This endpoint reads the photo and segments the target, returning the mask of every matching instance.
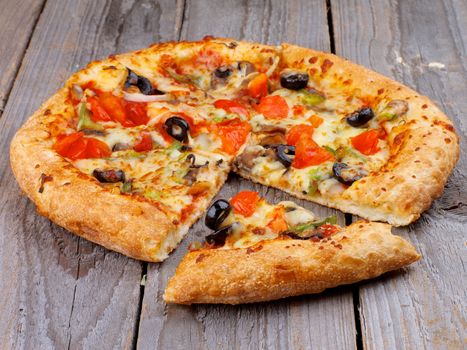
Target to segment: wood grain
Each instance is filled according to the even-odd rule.
[[[394,78],[430,97],[453,119],[461,139],[461,158],[446,187],[444,194],[418,222],[406,228],[397,229],[397,233],[413,242],[424,258],[402,273],[391,273],[381,278],[375,283],[363,283],[360,290],[360,301],[364,348],[379,349],[465,348],[467,312],[465,280],[466,272],[465,232],[467,232],[467,156],[465,152],[467,139],[467,103],[465,98],[466,74],[467,2],[446,0],[437,2],[425,1],[413,1],[367,2],[357,1],[331,2],[337,53]]]
[[[2,30],[0,32],[0,91],[0,111],[2,111],[23,57],[39,15],[43,7],[45,0],[27,0],[23,1],[9,0],[3,0],[1,4],[0,21]]]
[[[175,3],[168,1],[161,3],[149,1],[105,1],[49,0],[42,12],[0,122],[2,134],[0,145],[3,156],[0,160],[0,186],[2,193],[0,200],[0,339],[1,348],[19,349],[60,348],[129,348],[133,346],[139,310],[141,263],[114,253],[74,236],[38,215],[32,203],[21,195],[9,168],[8,150],[11,137],[25,119],[75,71],[94,59],[113,53],[126,51],[146,46],[155,41],[172,39],[177,33],[176,16],[181,16]]]
[[[161,299],[168,280],[174,273],[176,267],[192,241],[202,241],[207,231],[201,219],[190,231],[189,235],[182,244],[163,264],[149,264],[144,295],[137,348],[144,349],[283,349],[355,349],[355,327],[351,287],[338,288],[318,296],[305,296],[267,303],[237,306],[209,305],[188,306],[165,305]],[[240,3],[236,1],[213,2],[209,1],[186,1],[181,39],[196,40],[206,35],[223,36],[274,44],[286,41],[323,50],[329,50],[329,40],[324,1],[305,1],[273,2],[249,1]],[[251,183],[231,174],[217,198],[229,198],[242,189],[256,189],[273,203],[291,197],[281,192]],[[324,216],[337,212],[302,201],[301,204]],[[340,222],[344,224],[344,216],[338,213]]]

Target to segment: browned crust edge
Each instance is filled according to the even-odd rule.
[[[237,304],[272,300],[296,295],[318,293],[326,289],[375,277],[392,270],[400,268],[418,260],[420,256],[411,244],[399,237],[391,234],[391,228],[388,224],[358,222],[349,226],[328,241],[314,242],[307,240],[280,239],[261,242],[252,247],[244,249],[202,249],[189,252],[183,259],[177,269],[174,276],[170,279],[164,295],[164,300],[168,303],[190,304],[197,303],[214,303]]]

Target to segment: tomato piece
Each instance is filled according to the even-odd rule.
[[[351,138],[351,142],[354,148],[358,150],[361,153],[365,155],[371,155],[376,153],[380,150],[378,146],[379,134],[377,130],[371,129]]]
[[[230,205],[231,204],[233,208],[235,213],[242,215],[246,217],[250,217],[255,211],[258,203],[260,199],[258,192],[252,191],[241,191],[235,196],[230,200]]]
[[[228,119],[214,125],[214,129],[221,139],[222,143],[222,151],[234,155],[246,141],[252,126],[246,121],[242,121],[239,117],[234,119]]]
[[[271,96],[267,96],[262,98],[259,103],[255,108],[259,113],[263,114],[265,118],[272,119],[281,119],[287,117],[289,110],[288,105],[286,101],[283,97],[276,95]]]
[[[150,134],[146,132],[143,132],[140,139],[138,143],[134,145],[133,149],[138,152],[140,152],[152,150],[153,146],[153,142],[152,138]]]
[[[72,143],[64,155],[66,157],[72,160],[82,159],[87,158],[87,149],[88,139],[83,137],[76,140],[76,141]]]
[[[124,107],[126,114],[126,118],[130,121],[136,126],[141,125],[146,125],[149,120],[149,116],[147,114],[146,108],[146,104],[142,103],[126,101]]]
[[[283,207],[276,207],[273,212],[273,218],[267,225],[272,231],[278,233],[286,231],[289,228],[285,219],[285,212]]]
[[[87,102],[90,104],[91,114],[91,120],[95,122],[102,121],[111,121],[111,119],[109,115],[101,105],[96,97],[92,96],[91,96],[87,98]]]
[[[323,122],[323,119],[316,115],[312,115],[308,120],[312,125],[314,128],[318,128]]]
[[[314,129],[312,126],[304,124],[300,124],[294,126],[290,129],[286,135],[286,141],[288,145],[290,145],[295,146],[299,140],[302,136],[307,136],[311,137],[313,135]]]
[[[294,105],[292,109],[293,110],[293,114],[296,116],[302,115],[305,110],[305,107],[301,105]]]
[[[292,166],[298,169],[305,168],[309,166],[318,165],[327,161],[334,160],[333,154],[317,145],[310,136],[303,135],[297,142],[295,152],[295,156],[293,161]]]
[[[84,132],[77,132],[67,135],[58,135],[57,140],[54,145],[53,148],[56,152],[62,156],[67,157],[67,152],[73,143],[84,136]]]
[[[250,81],[247,87],[248,93],[250,96],[256,99],[260,99],[268,94],[268,78],[266,74],[262,73],[258,75],[255,78]]]
[[[319,229],[323,234],[326,237],[328,237],[339,231],[339,227],[335,225],[331,224],[324,224],[320,226]]]
[[[99,158],[108,157],[110,156],[112,152],[108,145],[102,141],[99,140],[94,138],[84,138],[87,142],[86,150],[84,159],[85,158]]]
[[[249,115],[248,110],[243,106],[239,103],[235,101],[225,99],[221,99],[216,101],[215,100],[214,106],[217,108],[223,109],[228,112],[230,113],[234,113],[248,117]]]
[[[123,126],[129,127],[134,125],[134,123],[126,118],[125,110],[122,99],[115,96],[109,92],[103,92],[98,95],[100,104],[105,111],[109,114],[112,120],[118,122]]]

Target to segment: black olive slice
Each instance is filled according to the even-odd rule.
[[[352,126],[355,127],[359,127],[364,125],[370,121],[374,116],[373,110],[369,107],[365,107],[353,113],[349,116],[346,119],[347,123]]]
[[[229,202],[223,199],[219,199],[212,204],[207,211],[205,218],[205,225],[209,228],[213,230],[217,230],[224,220],[227,218],[231,211],[231,206]]]
[[[224,79],[228,78],[232,73],[232,69],[228,66],[224,65],[215,69],[214,74],[217,78]]]
[[[364,169],[360,167],[349,165],[345,163],[339,162],[333,163],[333,173],[335,178],[340,182],[348,186],[352,185],[356,181],[368,175],[368,172]]]
[[[188,141],[189,123],[182,118],[177,116],[174,116],[167,119],[164,125],[164,127],[167,133],[176,140],[183,143],[185,143]]]
[[[105,170],[95,169],[92,174],[99,182],[104,183],[108,183],[125,182],[125,173],[121,170],[115,169]]]
[[[308,73],[296,71],[291,71],[287,70],[287,71],[282,72],[280,78],[280,82],[282,87],[292,90],[299,90],[303,89],[307,86],[309,79]]]
[[[131,86],[135,86],[139,89],[142,94],[147,95],[157,95],[164,94],[164,93],[154,88],[153,87],[150,81],[146,78],[138,75],[128,68],[127,69],[128,73],[127,78],[124,85],[125,89],[127,89]]]
[[[290,167],[293,161],[295,154],[295,146],[285,145],[280,144],[282,145],[277,145],[275,148],[277,157],[279,161],[280,162],[286,167]]]
[[[232,225],[223,228],[205,237],[206,242],[217,247],[223,246],[228,236],[232,231]]]

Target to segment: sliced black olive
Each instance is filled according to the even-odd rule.
[[[232,71],[231,67],[224,65],[221,66],[215,69],[214,74],[217,78],[224,79],[228,78],[232,73]]]
[[[355,127],[359,127],[364,125],[374,117],[374,115],[373,110],[369,107],[365,107],[353,113],[349,116],[346,119],[347,123],[352,126]]]
[[[213,230],[217,230],[224,220],[227,218],[231,211],[231,206],[229,202],[223,199],[219,199],[212,204],[207,211],[205,218],[205,225],[209,228]]]
[[[153,87],[150,81],[146,78],[138,75],[128,68],[127,67],[128,73],[127,78],[124,85],[125,89],[127,89],[131,86],[137,86],[141,93],[142,93],[146,95],[157,95],[164,94],[164,93],[154,88]]]
[[[206,167],[209,163],[209,161],[207,161],[203,164],[196,164],[196,156],[193,154],[189,154],[186,159],[191,163],[190,166],[190,168],[199,168]]]
[[[275,148],[277,157],[279,161],[280,162],[286,167],[290,167],[294,159],[295,153],[295,146],[285,145],[280,144],[282,145],[277,145]]]
[[[292,90],[299,90],[303,89],[307,86],[309,79],[309,77],[307,73],[303,72],[286,70],[287,71],[282,72],[281,76],[280,77],[280,82],[282,87]]]
[[[217,247],[222,246],[224,245],[226,240],[228,236],[232,231],[232,225],[229,225],[205,237],[206,242]]]
[[[346,185],[350,186],[354,182],[368,175],[368,172],[364,169],[360,167],[356,166],[349,165],[345,163],[339,162],[333,163],[333,173],[336,179],[340,182]]]
[[[115,169],[107,170],[103,170],[95,169],[92,174],[99,182],[104,183],[108,183],[125,182],[125,173],[121,170]]]
[[[185,144],[188,140],[189,124],[182,117],[174,116],[167,119],[164,125],[164,127],[167,133],[176,140]]]

